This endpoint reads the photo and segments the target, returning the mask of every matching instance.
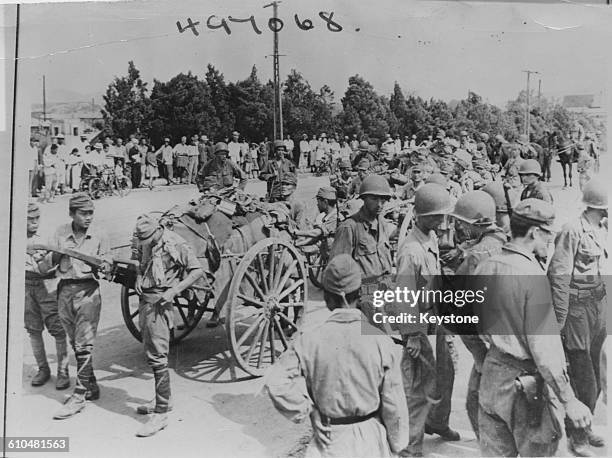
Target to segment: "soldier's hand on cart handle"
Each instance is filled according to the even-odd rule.
[[[576,398],[574,398],[565,405],[565,409],[567,417],[571,420],[575,427],[580,428],[584,428],[590,426],[592,419],[592,415],[590,409],[584,404]]]
[[[325,448],[330,444],[330,434],[331,430],[330,426],[327,426],[322,423],[320,412],[314,407],[310,415],[311,423],[313,430],[314,435],[317,439],[320,444]]]
[[[407,338],[406,345],[406,349],[409,355],[413,358],[417,358],[419,355],[421,351],[421,341],[419,337],[420,336],[412,336]]]
[[[135,282],[135,290],[138,295],[142,295],[142,282],[143,280],[142,275],[137,275]]]

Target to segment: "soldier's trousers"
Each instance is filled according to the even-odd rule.
[[[162,307],[157,303],[164,293],[162,289],[155,288],[143,291],[139,304],[139,325],[142,335],[146,359],[153,372],[155,380],[155,412],[164,413],[168,411],[171,392],[168,365],[168,359],[170,332],[173,326],[173,312],[170,304]]]
[[[75,394],[84,394],[92,387],[95,382],[92,360],[94,343],[100,316],[101,300],[98,282],[94,280],[61,280],[58,286],[58,309],[61,322],[74,350],[77,363],[77,377],[75,389]]]
[[[607,297],[597,300],[588,294],[583,297],[570,296],[570,300],[568,313],[562,334],[566,356],[569,367],[570,382],[577,398],[594,412],[601,389],[600,359],[602,348],[606,335],[605,317],[607,302]],[[566,431],[568,435],[579,441],[584,441],[584,435],[581,430],[576,430],[570,421],[566,419]]]
[[[401,365],[405,394],[409,412],[409,443],[406,451],[410,453],[417,453],[422,452],[425,426],[432,404],[439,404],[439,397],[436,397],[436,363],[431,345],[426,335],[422,334],[419,337],[421,344],[421,350],[418,357],[414,358],[404,349]]]
[[[58,310],[57,295],[56,291],[50,291],[45,283],[42,279],[26,279],[25,286],[24,323],[30,338],[31,345],[37,364],[40,369],[48,369],[48,365],[42,333],[45,327],[51,335],[55,338],[57,355],[58,371],[62,372],[68,369],[68,358],[66,344],[66,334],[59,319]]]
[[[451,402],[455,376],[454,366],[452,360],[449,344],[446,338],[448,332],[442,327],[438,327],[436,333],[436,345],[435,366],[436,370],[435,379],[436,392],[433,397],[440,402],[432,406],[426,421],[427,425],[438,430],[444,430],[449,427],[449,421],[451,410]]]
[[[480,384],[482,369],[487,350],[485,343],[480,338],[478,335],[461,335],[461,340],[471,354],[474,360],[469,379],[466,400],[466,411],[473,430],[477,438],[479,437],[478,424],[479,401],[479,397],[478,393]]]
[[[482,456],[521,456],[525,457],[546,456],[554,456],[561,436],[561,428],[553,410],[552,404],[548,399],[548,394],[545,387],[543,394],[548,401],[544,406],[539,426],[530,425],[529,416],[531,409],[524,395],[516,390],[515,383],[516,377],[524,373],[533,373],[537,370],[533,361],[520,361],[493,348],[488,351],[483,366],[479,394],[479,442]]]

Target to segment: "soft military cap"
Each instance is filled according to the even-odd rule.
[[[345,295],[359,289],[361,285],[361,274],[360,267],[350,255],[346,254],[340,254],[331,259],[322,275],[322,283],[323,289],[329,292],[340,295]]]
[[[92,211],[94,210],[94,206],[93,202],[90,197],[86,194],[82,193],[77,193],[72,196],[69,201],[69,210],[77,210]]]
[[[521,201],[517,204],[512,213],[511,221],[525,222],[542,228],[543,229],[553,232],[556,230],[554,226],[555,214],[553,206],[549,203],[539,199],[530,198]]]
[[[358,169],[356,170],[368,170],[370,167],[370,161],[366,159],[362,159],[358,164],[356,168]]]
[[[323,187],[318,190],[317,195],[316,197],[325,199],[330,200],[336,200],[336,190],[332,187]]]
[[[135,232],[136,237],[141,240],[147,239],[152,236],[155,232],[160,226],[158,221],[147,214],[142,214],[144,215],[139,216],[136,223]]]

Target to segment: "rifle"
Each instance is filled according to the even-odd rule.
[[[509,193],[510,185],[509,183],[504,183],[503,186],[504,190],[504,194],[506,202],[508,214],[511,219],[512,216],[512,205]]]

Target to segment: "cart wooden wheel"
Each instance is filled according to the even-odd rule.
[[[307,294],[307,273],[301,255],[291,243],[277,238],[268,238],[257,243],[248,251],[239,264],[231,281],[228,297],[226,326],[230,350],[238,366],[253,376],[262,376],[267,367],[274,363],[288,347],[290,337],[297,329],[296,323],[306,302]]]
[[[198,324],[207,308],[207,304],[210,299],[210,293],[207,293],[203,302],[199,302],[196,296],[190,292],[185,292],[184,294],[176,298],[174,302],[174,328],[171,332],[170,341],[171,344],[178,342],[187,336]],[[122,285],[121,296],[121,308],[124,321],[129,331],[137,340],[142,341],[142,336],[139,323],[139,298],[135,290]]]
[[[98,178],[91,178],[88,183],[88,191],[91,198],[91,199],[95,200],[100,198],[101,197],[103,192],[101,188],[101,180]]]

